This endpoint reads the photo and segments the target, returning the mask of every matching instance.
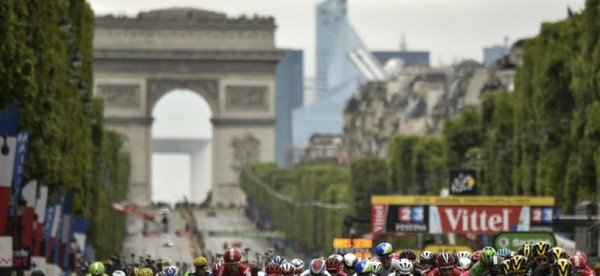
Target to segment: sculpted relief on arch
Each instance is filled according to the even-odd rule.
[[[260,154],[260,148],[261,144],[259,140],[248,132],[244,136],[240,137],[234,137],[231,144],[234,150],[234,155],[232,167],[234,170],[239,171],[245,166],[252,162],[259,160]]]

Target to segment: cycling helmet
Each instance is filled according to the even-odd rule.
[[[304,268],[304,263],[302,259],[294,258],[296,259],[292,259],[290,263],[292,264],[296,271],[297,270],[303,270]]]
[[[373,260],[375,261],[371,261],[373,268],[373,272],[374,274],[378,274],[382,272],[383,268],[383,266],[381,262],[377,260]]]
[[[438,266],[438,267],[443,268],[454,267],[455,263],[455,260],[453,254],[445,253],[447,252],[442,252],[437,255],[436,262]]]
[[[469,251],[460,251],[456,253],[456,258],[458,259],[462,258],[466,258],[470,260],[472,255]]]
[[[410,250],[403,250],[400,254],[400,259],[407,259],[414,262],[417,258],[416,253],[412,250],[408,249]]]
[[[422,251],[422,252],[419,256],[419,263],[423,263],[424,262],[428,263],[432,263],[433,259],[432,258],[432,252],[430,251]]]
[[[578,255],[582,256],[587,262],[587,256],[585,252],[581,250],[575,250],[571,253],[571,257],[573,255]]]
[[[175,266],[172,266],[168,267],[163,271],[165,276],[176,276],[178,273],[178,268]]]
[[[517,255],[521,255],[527,258],[529,258],[531,257],[532,249],[531,245],[527,244],[523,244],[517,251]]]
[[[400,259],[399,263],[398,264],[398,270],[397,270],[399,275],[411,275],[411,274],[413,270],[413,264],[410,260],[406,259]]]
[[[532,248],[532,256],[535,258],[548,257],[551,247],[549,243],[544,241],[538,241]]]
[[[375,250],[377,255],[382,256],[387,256],[393,253],[393,248],[391,244],[389,243],[384,242],[377,245]]]
[[[45,273],[41,270],[35,270],[33,271],[32,271],[30,275],[33,276],[45,276]]]
[[[362,260],[358,261],[354,268],[355,268],[356,273],[360,275],[361,274],[369,274],[373,273],[373,265],[370,261],[366,260]]]
[[[150,268],[142,268],[139,273],[141,273],[138,275],[143,276],[154,276],[153,273],[152,269]]]
[[[333,258],[331,257],[338,259],[340,262],[341,264],[343,261],[343,256],[339,254],[332,254],[327,257],[329,258]]]
[[[511,251],[510,249],[506,248],[502,248],[498,250],[497,251],[497,255],[503,258],[504,259],[508,257],[510,255]]]
[[[471,256],[472,262],[474,263],[480,260],[481,250],[477,250],[473,252]]]
[[[278,255],[278,256],[273,257],[272,262],[276,263],[276,264],[280,265],[286,262],[285,258],[282,258],[284,257]]]
[[[140,274],[140,269],[138,267],[134,267],[133,270],[133,276],[139,276]]]
[[[505,259],[507,260],[503,260],[501,265],[500,268],[500,274],[503,275],[508,275],[509,272],[511,268],[511,259]]]
[[[344,260],[343,261],[344,266],[348,268],[354,269],[354,267],[358,261],[358,260],[357,256],[353,253],[348,253],[343,256]]]
[[[471,259],[463,257],[462,257],[458,259],[458,261],[457,266],[460,270],[465,271],[471,268],[471,263],[472,265]]]
[[[329,256],[325,262],[326,270],[329,271],[338,271],[341,267],[341,262],[334,256]]]
[[[573,275],[573,268],[572,264],[566,259],[562,258],[556,261],[552,266],[552,270],[553,276],[569,276]]]
[[[503,260],[503,258],[497,255],[494,255],[489,259],[487,263],[487,267],[489,270],[491,275],[497,275],[500,273],[501,269],[501,264]]]
[[[573,266],[574,269],[577,270],[581,270],[585,269],[587,264],[587,260],[581,255],[574,255],[574,254],[569,257],[569,260]]]
[[[318,258],[314,258],[316,259],[311,260],[309,264],[309,268],[310,274],[316,275],[324,274],[322,273],[326,270],[325,263],[322,259]]]
[[[91,264],[88,269],[89,274],[93,276],[100,276],[104,275],[105,269],[104,265],[100,262],[95,262]]]
[[[240,261],[242,257],[241,252],[236,248],[230,248],[228,249],[227,249],[223,257],[224,261],[227,263],[233,263],[240,262]]]
[[[112,274],[112,276],[126,276],[125,272],[121,270],[115,270]]]
[[[569,257],[565,251],[560,247],[554,247],[550,250],[549,255],[550,262],[554,263],[555,262],[559,259],[568,259]]]
[[[491,258],[492,256],[496,255],[496,252],[494,248],[490,247],[486,247],[482,249],[480,257],[480,262],[481,260],[482,264],[486,265]]]
[[[280,266],[281,268],[281,272],[284,274],[288,274],[296,272],[294,267],[291,263],[287,262],[285,263],[284,263]]]
[[[194,259],[193,264],[196,267],[206,267],[208,264],[206,258],[202,257],[198,257]]]
[[[527,258],[521,255],[515,255],[510,261],[510,272],[525,272],[527,264]]]
[[[269,262],[265,267],[265,271],[267,275],[279,275],[282,273],[282,269],[280,265],[274,262]]]

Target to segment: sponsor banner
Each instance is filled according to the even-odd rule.
[[[449,191],[451,195],[472,195],[476,194],[477,181],[476,178],[476,170],[450,170]]]
[[[549,232],[504,232],[496,235],[494,239],[494,247],[498,249],[501,248],[506,248],[515,251],[523,244],[534,244],[540,241],[545,241],[549,243],[552,247],[556,246],[556,242],[555,238],[553,234]]]
[[[13,267],[14,269],[25,270],[30,270],[31,268],[31,251],[29,247],[16,247],[18,248],[13,248],[13,257],[12,255],[13,261]]]
[[[373,247],[373,241],[372,239],[360,238],[356,238],[352,239],[348,238],[335,238],[333,242],[333,247],[334,249],[347,248],[369,248],[369,249]]]
[[[529,231],[529,213],[530,211],[528,206],[488,206],[484,207],[480,206],[429,206],[429,233],[435,234],[450,233],[471,233],[490,234],[507,231]]]
[[[441,252],[456,253],[462,251],[466,251],[473,252],[472,248],[468,246],[464,245],[451,245],[433,244],[429,244],[431,245],[427,245],[424,249],[426,251],[430,251],[436,253]]]
[[[428,206],[414,205],[416,206],[402,205],[372,205],[372,235],[390,233],[426,233],[428,230]]]
[[[552,206],[530,206],[530,219],[531,217],[530,226],[530,231],[545,232],[553,232],[554,207]]]
[[[155,217],[152,215],[140,209],[133,205],[129,204],[127,204],[113,203],[113,210],[119,212],[141,218],[148,221],[154,221]]]
[[[13,263],[12,259],[13,255],[13,241],[12,237],[8,236],[0,236],[0,267],[12,267]]]
[[[371,197],[371,205],[428,205],[461,206],[555,206],[555,201],[553,197],[538,197],[516,196],[452,196],[448,197],[430,196],[397,196],[375,195]]]

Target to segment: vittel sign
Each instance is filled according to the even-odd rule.
[[[481,233],[490,234],[508,231],[527,231],[529,227],[529,208],[526,206],[430,206],[429,220],[430,233]]]

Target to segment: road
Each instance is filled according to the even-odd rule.
[[[173,264],[180,263],[184,263],[191,264],[193,260],[192,252],[195,245],[190,243],[190,238],[186,236],[179,236],[175,233],[185,231],[185,222],[178,211],[174,211],[169,214],[169,220],[170,228],[168,233],[161,233],[162,224],[158,223],[154,224],[150,223],[148,230],[149,235],[143,235],[143,222],[140,218],[128,216],[127,221],[127,228],[128,236],[125,240],[123,246],[123,253],[127,256],[131,256],[132,252],[137,260],[138,256],[144,256],[149,255],[156,259],[164,259],[171,260]],[[158,210],[145,210],[157,217],[158,222],[161,217],[158,213]],[[172,246],[162,246],[168,240],[172,241]]]
[[[225,251],[224,245],[231,246],[235,244],[242,251],[247,248],[250,249],[249,256],[249,261],[257,261],[256,254],[267,252],[271,247],[268,241],[263,238],[259,238],[227,236],[217,236],[209,235],[209,232],[237,232],[239,231],[248,233],[256,231],[255,224],[246,217],[243,212],[236,210],[220,209],[215,211],[217,216],[212,217],[208,215],[209,211],[204,209],[194,211],[194,216],[198,224],[198,228],[203,234],[206,252],[211,257],[217,254],[223,254]]]

